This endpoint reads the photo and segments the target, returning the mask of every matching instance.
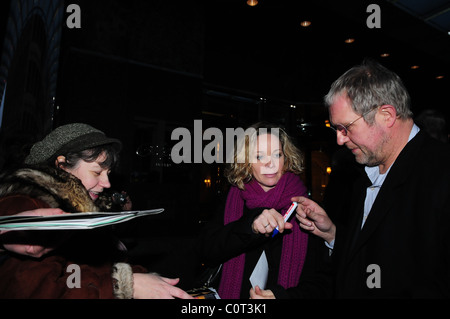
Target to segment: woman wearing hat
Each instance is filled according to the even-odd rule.
[[[0,254],[0,298],[181,298],[191,298],[188,294],[176,287],[178,279],[171,279],[148,273],[143,267],[130,265],[124,262],[124,252],[119,241],[115,240],[107,228],[93,230],[68,232],[58,231],[9,231],[0,235],[4,250]],[[107,209],[110,203],[100,199],[103,191],[111,186],[108,175],[117,161],[121,145],[119,140],[109,138],[101,131],[83,123],[74,123],[59,127],[33,146],[25,161],[26,166],[13,172],[3,175],[0,179],[0,215],[49,215],[66,213],[100,211]],[[69,284],[72,271],[71,265],[78,265],[80,270],[80,288],[75,288]]]

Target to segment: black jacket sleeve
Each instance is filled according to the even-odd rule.
[[[333,290],[334,280],[332,260],[331,256],[329,254],[329,249],[325,245],[322,239],[311,234],[308,241],[308,249],[305,262],[299,282],[296,287],[285,289],[281,286],[277,286],[271,289],[277,299],[328,299],[333,297]]]
[[[212,220],[208,221],[203,228],[199,237],[199,241],[197,247],[198,254],[202,263],[209,267],[214,267],[252,249],[252,248],[264,243],[268,238],[260,234],[255,234],[252,230],[251,226],[255,218],[261,214],[264,208],[259,208],[251,210],[245,209],[243,216],[239,219],[224,226],[224,205],[220,206]]]

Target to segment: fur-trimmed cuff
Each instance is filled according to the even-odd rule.
[[[134,294],[133,281],[133,273],[132,269],[130,265],[126,263],[117,263],[112,266],[113,289],[114,294],[116,298],[121,299],[132,299]]]

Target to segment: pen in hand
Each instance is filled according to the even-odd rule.
[[[287,222],[290,217],[297,207],[297,202],[293,202],[289,208],[286,212],[283,217],[284,218],[284,222]],[[273,237],[279,233],[278,225],[274,230],[272,236]]]

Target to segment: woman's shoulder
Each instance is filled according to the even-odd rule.
[[[61,169],[43,166],[31,166],[21,168],[10,173],[3,174],[0,179],[0,197],[4,197],[16,195],[24,195],[34,199],[38,199],[42,202],[47,204],[47,207],[58,207],[67,212],[98,211],[98,209],[93,202],[79,179]]]

